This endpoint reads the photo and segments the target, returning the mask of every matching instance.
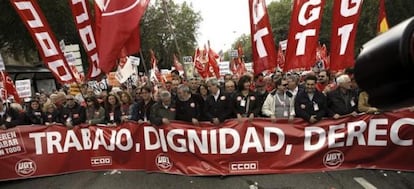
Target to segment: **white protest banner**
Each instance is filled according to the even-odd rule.
[[[121,83],[123,83],[128,80],[129,77],[135,73],[137,73],[137,66],[135,65],[139,65],[140,61],[140,58],[131,56],[126,58],[126,62],[124,64],[120,63],[116,72],[115,78]]]
[[[23,80],[16,80],[15,84],[17,92],[20,98],[27,98],[32,96],[31,86],[31,82],[30,79],[27,79]]]

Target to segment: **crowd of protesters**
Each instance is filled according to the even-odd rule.
[[[98,94],[86,85],[82,85],[80,94],[72,95],[64,90],[56,91],[50,93],[42,92],[31,98],[30,102],[23,104],[14,103],[9,100],[0,103],[0,128],[5,129],[20,125],[46,125],[61,124],[70,128],[79,124],[90,125],[102,124],[110,126],[119,124],[126,121],[159,125],[168,124],[173,120],[185,121],[197,126],[201,121],[208,121],[217,125],[229,119],[235,119],[239,121],[245,119],[252,120],[257,117],[267,117],[273,122],[279,119],[291,120],[295,118],[301,118],[310,123],[314,123],[324,118],[339,119],[346,116],[355,116],[361,113],[380,113],[379,109],[369,105],[367,93],[359,89],[352,76],[352,70],[347,70],[343,73],[332,74],[327,70],[320,71],[292,72],[283,73],[279,71],[267,76],[248,74],[241,76],[227,74],[220,80],[213,78],[205,80],[195,77],[185,80],[176,71],[172,73],[172,80],[163,83],[139,82],[131,87],[114,87],[109,91],[103,91]]]

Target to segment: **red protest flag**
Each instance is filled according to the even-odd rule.
[[[389,27],[388,22],[386,16],[385,4],[385,0],[380,0],[379,3],[379,15],[378,19],[377,28],[378,33],[382,33],[388,31]]]
[[[285,63],[285,55],[282,49],[281,45],[279,45],[278,49],[278,53],[277,64],[279,68],[283,70]]]
[[[183,72],[184,70],[183,66],[179,61],[176,55],[174,54],[173,58],[174,60],[174,64],[175,70],[180,71],[178,72]]]
[[[37,46],[40,55],[43,61],[46,66],[52,73],[57,80],[61,83],[70,83],[75,82],[75,78],[72,73],[67,61],[58,45],[57,41],[46,20],[41,10],[36,1],[32,0],[9,0],[21,18],[26,27],[30,33]]]
[[[218,65],[217,60],[219,57],[219,56],[214,50],[210,48],[210,43],[208,40],[208,60],[209,58],[207,70],[210,74],[210,67],[211,67],[213,71],[216,78],[220,78],[220,70]],[[211,73],[210,76],[212,76]]]
[[[354,46],[359,18],[362,7],[363,0],[354,0],[352,3],[348,0],[340,0],[334,1],[333,10],[332,22],[331,45],[330,55],[331,57],[332,63],[329,68],[334,71],[338,71],[346,68],[351,67],[355,64],[354,55]]]
[[[258,74],[266,70],[272,69],[276,67],[277,63],[277,58],[275,46],[273,39],[272,31],[267,11],[266,4],[264,0],[249,0],[249,8],[250,18],[251,34],[253,57],[253,65],[254,73]]]
[[[98,66],[99,65],[98,52],[96,37],[95,36],[96,32],[93,31],[91,17],[89,13],[89,0],[83,0],[75,1],[69,0],[69,4],[71,8],[74,21],[84,48],[87,53],[88,58],[89,66],[88,72],[85,79],[94,79],[99,77],[102,73]],[[100,15],[100,12],[96,13]]]
[[[200,50],[198,47],[195,52],[194,59],[194,66],[201,77],[204,79],[208,77],[209,77],[208,63],[209,61],[208,56],[206,52],[206,49]]]
[[[124,47],[127,54],[132,54],[138,52],[140,48],[139,33],[139,22],[145,11],[150,0],[131,0],[113,1],[95,0],[96,6],[98,6],[100,10],[100,15],[97,11],[96,20],[101,22],[95,25],[100,28],[98,30],[99,59],[99,66],[102,71],[106,73],[110,72],[115,65],[118,58],[122,57],[121,52]]]
[[[318,39],[322,17],[322,12],[325,0],[316,1],[300,0],[294,1],[290,24],[287,48],[286,55],[286,61],[285,66],[283,70],[286,71],[292,70],[298,68],[304,68],[309,69],[315,62],[316,50],[318,43]]]
[[[244,75],[247,71],[247,68],[246,70],[244,59],[243,60],[244,54],[242,45],[239,41],[237,51],[238,53],[238,57],[236,59],[236,74],[240,76]]]
[[[6,90],[6,94],[5,98],[7,99],[8,95],[12,95],[15,101],[20,104],[21,102],[21,100],[18,94],[14,84],[12,80],[5,71],[1,71],[0,74],[0,82],[2,82],[5,92]]]

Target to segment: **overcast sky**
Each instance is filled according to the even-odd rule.
[[[199,46],[201,47],[205,44],[207,44],[207,40],[210,40],[211,47],[216,51],[222,50],[226,50],[230,47],[232,42],[243,33],[250,34],[250,31],[248,5],[248,0],[177,0],[176,3],[181,3],[185,1],[193,6],[193,7],[196,12],[200,12],[203,19],[200,24],[199,33],[197,40]]]

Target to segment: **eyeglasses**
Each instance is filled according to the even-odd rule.
[[[282,86],[286,86],[285,87],[289,85],[287,84],[282,84]]]

